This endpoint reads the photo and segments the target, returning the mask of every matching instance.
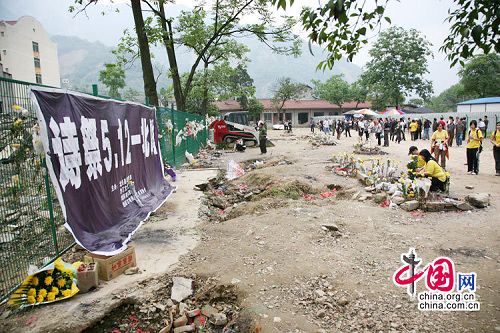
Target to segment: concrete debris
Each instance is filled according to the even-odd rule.
[[[193,281],[190,279],[182,277],[173,277],[173,284],[171,292],[171,299],[175,301],[180,302],[182,301],[191,295],[193,291],[192,289],[192,285]]]
[[[406,211],[413,211],[419,208],[419,202],[415,200],[410,200],[412,201],[407,201],[401,204],[400,207],[401,208]]]
[[[477,193],[475,194],[466,195],[465,200],[473,206],[479,208],[484,208],[490,205],[490,194],[486,193]]]

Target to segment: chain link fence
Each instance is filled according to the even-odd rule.
[[[37,123],[34,107],[29,96],[29,87],[36,84],[0,77],[0,300],[6,299],[24,279],[31,264],[40,267],[51,262],[74,245],[74,239],[64,226],[64,217],[48,174],[43,157],[35,151],[32,136],[33,130]],[[164,108],[157,108],[158,127],[163,161],[173,166],[178,166],[186,162],[185,153],[187,151],[195,155],[208,138],[205,118],[201,116]]]

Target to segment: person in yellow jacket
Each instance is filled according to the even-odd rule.
[[[467,143],[467,155],[468,175],[477,175],[479,171],[479,155],[481,151],[481,147],[483,138],[483,134],[480,129],[477,128],[477,124],[476,120],[471,120],[470,125],[470,129],[468,134]]]
[[[500,176],[500,122],[497,122],[495,132],[494,130],[490,139],[492,144],[493,144],[493,151],[495,162],[496,176]]]
[[[419,153],[420,153],[417,147],[416,146],[411,146],[409,149],[409,153],[407,154],[413,157],[413,156],[417,156],[417,170],[422,169],[426,164],[425,160],[423,158]]]
[[[414,119],[413,119],[409,126],[410,128],[411,140],[413,141],[417,140],[417,134],[418,124],[416,120]]]
[[[440,162],[441,167],[446,168],[446,157],[450,158],[449,157],[448,147],[447,144],[448,138],[448,134],[446,130],[444,130],[445,125],[444,121],[439,121],[437,129],[433,134],[431,138],[431,152],[434,153],[435,160]]]
[[[439,165],[428,150],[422,149],[419,154],[426,163],[424,168],[420,173],[421,176],[429,177],[431,180],[431,184],[430,191],[445,191],[446,187],[446,183],[447,175],[443,168]]]

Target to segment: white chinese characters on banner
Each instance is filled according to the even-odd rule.
[[[71,122],[69,117],[64,117],[64,123],[58,124],[52,117],[49,124],[49,125],[54,137],[52,140],[53,151],[58,157],[61,169],[59,181],[63,190],[65,190],[66,186],[69,182],[77,189],[81,186],[80,169],[82,163],[79,148],[77,133],[75,124]]]
[[[109,134],[108,120],[100,120],[100,134],[98,131],[96,119],[81,116],[81,138],[79,138],[76,125],[69,117],[63,117],[63,123],[58,124],[51,116],[49,126],[53,136],[51,139],[53,152],[58,158],[61,170],[59,176],[59,181],[64,192],[69,182],[77,190],[81,185],[81,168],[84,163],[86,167],[86,175],[90,181],[97,179],[103,175],[103,163],[105,172],[110,172],[113,166],[113,158],[115,168],[132,163],[131,147],[135,145],[141,145],[144,156],[148,157],[158,155],[158,150],[155,143],[155,120],[151,119],[141,118],[141,133],[131,136],[127,120],[125,119],[122,127],[122,121],[118,118],[117,138],[120,144],[120,152],[113,155]],[[81,155],[79,139],[83,148],[83,160]]]

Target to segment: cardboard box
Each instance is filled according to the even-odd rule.
[[[85,264],[86,266],[85,270],[81,271],[77,270],[77,285],[81,293],[85,293],[89,291],[89,290],[98,286],[98,263],[98,262]]]
[[[84,263],[90,263],[94,262],[97,263],[98,273],[99,279],[103,280],[108,281],[122,274],[126,270],[131,267],[136,267],[136,262],[135,249],[133,245],[129,245],[127,249],[121,253],[114,256],[106,256],[89,253],[84,257]]]

